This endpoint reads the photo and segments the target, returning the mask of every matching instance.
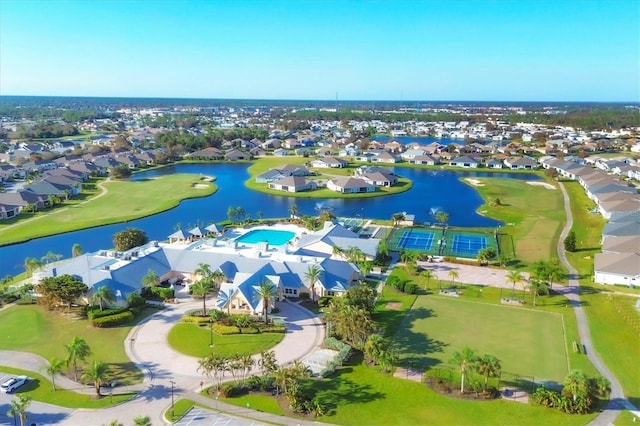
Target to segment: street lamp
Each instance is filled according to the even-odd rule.
[[[174,388],[175,382],[172,380],[170,380],[171,386],[171,411],[172,421],[174,417]]]

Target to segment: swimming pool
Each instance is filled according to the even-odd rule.
[[[285,244],[295,237],[295,233],[290,231],[278,230],[256,229],[257,230],[252,230],[245,234],[237,238],[237,242],[241,243],[254,244],[267,241],[270,246],[279,246]]]

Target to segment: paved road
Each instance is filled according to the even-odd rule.
[[[570,301],[576,315],[579,335],[581,343],[586,349],[587,356],[601,374],[611,382],[611,393],[609,402],[605,410],[592,421],[589,425],[596,426],[612,425],[622,409],[637,410],[625,397],[621,386],[617,379],[596,354],[591,339],[588,324],[584,310],[580,302],[578,273],[567,260],[564,249],[564,240],[568,233],[571,229],[573,221],[569,197],[563,184],[560,181],[559,186],[562,192],[564,200],[564,205],[567,221],[558,241],[557,251],[561,262],[569,271],[569,286],[556,286],[555,290],[565,295]]]
[[[115,419],[125,424],[133,424],[133,418],[142,415],[151,417],[153,424],[164,424],[162,413],[171,406],[171,399],[188,398],[210,407],[222,410],[232,415],[250,417],[261,423],[298,424],[311,423],[238,407],[209,399],[198,394],[203,376],[197,372],[197,359],[173,351],[167,344],[167,336],[171,328],[186,310],[201,306],[199,301],[191,301],[167,307],[132,329],[125,342],[125,349],[129,357],[144,373],[143,385],[117,388],[114,392],[122,392],[134,389],[141,390],[140,394],[131,400],[116,407],[99,410],[80,409],[70,410],[35,402],[30,406],[29,413],[35,413],[31,421],[38,420],[37,424],[94,425],[106,424]],[[324,327],[314,314],[294,303],[278,301],[279,315],[287,321],[287,333],[282,341],[274,347],[276,358],[281,365],[287,364],[303,357],[320,345],[324,337]],[[0,361],[2,365],[38,372],[47,362],[37,355],[0,350]],[[92,392],[91,388],[61,377],[55,381],[65,388],[83,392]],[[6,415],[10,398],[0,400],[0,424],[13,423]]]

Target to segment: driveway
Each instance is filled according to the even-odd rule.
[[[178,353],[168,346],[167,337],[170,330],[187,310],[200,307],[202,302],[184,298],[182,303],[172,305],[148,318],[131,330],[124,343],[127,355],[144,373],[143,384],[130,387],[116,388],[120,392],[134,389],[142,391],[135,398],[116,407],[101,410],[85,409],[67,409],[33,401],[28,411],[35,414],[28,420],[41,424],[81,425],[106,424],[115,419],[124,424],[131,424],[136,416],[149,416],[154,424],[164,424],[162,413],[170,407],[172,399],[188,398],[213,408],[219,408],[225,412],[253,418],[260,423],[301,424],[300,420],[287,418],[237,407],[203,397],[198,394],[201,388],[200,384],[205,378],[197,372],[198,359]],[[311,312],[292,302],[277,302],[279,314],[287,323],[287,332],[281,342],[273,348],[279,365],[285,365],[302,358],[321,344],[324,338],[324,328],[320,320]],[[47,361],[37,355],[10,351],[0,351],[0,364],[32,371],[39,371]],[[92,388],[81,385],[60,376],[56,381],[62,387],[82,392],[93,392]],[[0,424],[10,424],[13,420],[5,416],[11,396],[4,395],[0,400]]]

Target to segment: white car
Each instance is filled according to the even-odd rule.
[[[17,376],[6,381],[0,385],[0,391],[6,393],[10,393],[14,391],[23,385],[28,381],[28,377],[24,375],[20,376]]]

